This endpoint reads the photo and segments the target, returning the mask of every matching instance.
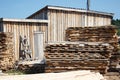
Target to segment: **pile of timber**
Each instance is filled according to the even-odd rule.
[[[118,66],[120,63],[119,59],[120,61],[120,54],[116,53],[114,54],[112,54],[110,60],[110,64],[109,68],[110,66],[110,71],[116,71],[117,64]]]
[[[48,66],[46,69],[49,72],[56,71],[73,70],[83,69],[86,70],[94,70],[98,71],[102,73],[104,73],[108,70],[106,69],[111,69],[116,67],[118,63],[118,59],[120,59],[119,55],[117,51],[118,51],[118,45],[117,32],[115,26],[114,26],[108,25],[110,26],[106,26],[88,27],[69,27],[66,31],[66,42],[62,44],[60,43],[62,42],[55,44],[57,43],[49,44],[47,45],[45,49],[46,62]],[[68,42],[70,43],[67,43]]]
[[[13,46],[13,34],[12,33],[8,33],[0,32],[0,69],[3,70],[7,70],[13,68],[14,62],[14,52],[13,49],[14,51]]]
[[[45,50],[46,64],[48,65],[45,70],[47,71],[45,72],[58,72],[70,70],[93,70],[98,71],[102,73],[106,73],[107,70],[110,62],[109,61],[110,58],[114,47],[113,48],[110,44],[93,42],[92,43],[88,42],[90,43],[85,42],[79,43],[67,42],[69,43],[57,44],[48,44],[45,49],[47,50]]]
[[[69,27],[66,31],[66,41],[77,42],[75,41],[79,42],[77,41],[88,42],[101,42],[110,44],[114,47],[113,51],[111,55],[110,62],[110,66],[108,67],[115,68],[118,63],[120,59],[120,54],[118,54],[118,40],[116,27],[111,25],[107,25],[109,26],[105,26],[89,27]]]
[[[66,31],[66,41],[70,41],[74,42],[76,41],[91,42],[117,42],[118,40],[115,34],[116,32],[116,28],[113,26],[102,26],[98,27],[69,27]]]

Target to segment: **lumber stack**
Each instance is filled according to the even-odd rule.
[[[13,46],[13,34],[11,33],[7,33],[1,32],[0,35],[0,69],[5,70],[7,70],[13,68],[14,60],[14,52],[13,49],[14,51]]]
[[[102,73],[104,73],[108,70],[106,69],[115,68],[118,62],[117,58],[115,58],[119,55],[117,51],[118,49],[118,42],[116,29],[115,27],[110,25],[111,26],[106,26],[88,27],[69,27],[66,31],[66,41],[65,43],[59,42],[60,43],[55,43],[53,42],[52,44],[50,43],[46,46],[45,51],[46,62],[48,66],[46,68],[47,72],[57,71],[72,70],[80,70],[78,69],[87,70],[93,70],[98,71]]]
[[[111,55],[110,60],[110,66],[108,66],[112,69],[111,70],[113,69],[113,71],[117,69],[115,69],[116,67],[120,62],[119,63],[120,58],[120,54],[116,53],[115,53]]]
[[[69,27],[66,31],[66,41],[71,41],[75,42],[76,41],[91,42],[117,42],[118,40],[116,36],[115,37],[116,30],[114,26],[102,26],[98,27]]]
[[[118,63],[118,62],[120,58],[120,54],[118,54],[118,38],[116,34],[117,34],[117,32],[115,26],[109,25],[108,26],[104,26],[90,27],[83,27],[85,28],[81,27],[69,27],[66,31],[66,41],[70,41],[74,42],[78,41],[87,42],[101,42],[110,44],[114,47],[113,51],[111,55],[110,62],[110,66],[111,68],[115,68]]]
[[[46,59],[46,63],[48,66],[47,68],[46,66],[46,71],[49,72],[55,71],[60,72],[58,71],[74,70],[93,70],[98,71],[102,73],[105,73],[107,71],[109,64],[109,59],[111,56],[112,51],[113,47],[112,46],[108,44],[98,43],[85,43],[87,42],[81,43],[74,43],[76,44],[72,43],[72,45],[69,41],[69,43],[61,44],[52,44],[52,45],[50,44],[46,46],[45,55]]]

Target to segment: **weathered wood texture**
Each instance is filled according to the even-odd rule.
[[[66,41],[70,41],[74,42],[78,41],[89,42],[107,42],[111,43],[118,42],[117,35],[117,29],[116,31],[115,27],[111,26],[100,26],[98,27],[84,27],[86,28],[80,27],[69,27],[66,31]]]
[[[48,40],[49,42],[54,41],[64,41],[65,39],[65,30],[70,27],[72,26],[73,27],[77,27],[81,26],[82,27],[91,26],[95,26],[110,25],[111,23],[112,15],[109,13],[105,13],[93,11],[89,11],[78,9],[73,8],[69,8],[54,6],[46,6],[46,7],[42,9],[28,17],[28,19],[47,19],[49,21],[48,24]]]
[[[1,70],[5,70],[12,69],[14,66],[15,61],[14,60],[14,47],[13,38],[13,34],[9,32],[7,33],[0,32],[0,68]]]
[[[98,26],[105,25],[109,25],[111,24],[110,20],[111,22],[111,17],[103,15],[96,14],[86,13],[74,12],[70,11],[56,10],[49,10],[48,17],[49,22],[48,25],[48,34],[49,32],[48,37],[49,35],[48,40],[51,41],[64,41],[65,39],[65,30],[70,27],[72,26],[73,27],[77,27],[82,26],[80,27],[91,26]]]
[[[47,42],[47,36],[48,38],[47,33],[47,24],[45,23],[34,23],[30,22],[32,23],[28,22],[4,22],[3,24],[4,30],[3,28],[3,32],[12,32],[14,36],[14,38],[12,39],[14,39],[15,55],[16,60],[20,59],[19,58],[20,50],[20,37],[24,38],[22,37],[26,36],[28,40],[28,44],[29,44],[32,51],[32,55],[34,52],[34,32],[44,32],[44,43]],[[34,56],[33,57],[34,59]]]
[[[46,59],[48,66],[46,70],[55,71],[69,70],[84,69],[97,70],[101,72],[101,73],[105,73],[107,70],[109,65],[109,68],[114,67],[116,66],[118,61],[117,60],[115,57],[117,53],[117,44],[118,46],[117,39],[118,41],[116,34],[116,30],[114,26],[105,26],[103,27],[83,27],[85,28],[79,27],[72,27],[67,29],[66,32],[66,37],[68,41],[72,41],[74,42],[58,43],[59,44],[53,43],[54,44],[50,43],[46,46],[46,54],[45,52]]]
[[[45,50],[46,54],[45,52],[46,60],[47,62],[45,63],[49,66],[46,68],[49,72],[49,70],[53,71],[58,70],[56,71],[60,70],[58,71],[65,70],[78,70],[80,69],[85,70],[83,69],[92,70],[96,70],[102,72],[100,73],[105,73],[107,71],[109,64],[109,59],[111,56],[112,51],[113,47],[109,45],[110,46],[105,46],[102,42],[102,44],[97,43],[91,44],[84,43],[82,44],[73,44],[69,43],[67,44],[55,44],[46,46],[46,52]]]
[[[114,50],[113,48],[113,53],[111,55],[110,62],[110,66],[111,68],[115,68],[118,63],[119,58],[120,54],[119,55],[117,51],[118,49],[118,43],[117,32],[115,26],[101,26],[99,27],[84,27],[86,28],[78,27],[69,27],[66,31],[66,41],[70,41],[74,42],[78,41],[89,42],[101,42],[108,43],[113,46]]]
[[[116,69],[118,67],[116,66],[120,64],[120,55],[117,51],[116,53],[112,54],[110,60],[110,64],[109,68],[110,66],[110,71],[120,71]]]

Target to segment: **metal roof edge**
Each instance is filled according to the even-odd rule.
[[[38,13],[44,9],[46,8],[51,9],[62,10],[71,11],[82,12],[86,12],[98,14],[112,16],[113,18],[114,13],[102,12],[100,11],[88,10],[80,8],[76,8],[68,7],[58,6],[46,5],[46,6],[37,11],[26,18],[27,19]]]
[[[13,19],[5,18],[1,18],[0,21],[11,22],[28,22],[33,23],[31,22],[38,23],[48,23],[48,20],[44,20],[32,19]]]
[[[82,12],[86,12],[98,14],[106,15],[113,16],[114,14],[115,13],[102,12],[100,11],[88,10],[80,8],[75,8],[67,7],[55,6],[48,5],[48,9],[53,9],[62,10],[71,11]]]

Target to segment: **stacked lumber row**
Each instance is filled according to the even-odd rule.
[[[116,71],[116,68],[119,63],[120,65],[120,54],[116,53],[116,54],[111,55],[110,61],[110,65],[109,68],[110,66],[110,71]]]
[[[114,47],[110,60],[110,66],[111,68],[115,68],[118,62],[118,59],[120,59],[120,54],[118,54],[118,39],[116,35],[117,33],[115,26],[110,25],[108,26],[93,27],[83,27],[85,28],[79,27],[71,27],[66,30],[66,40],[69,41],[76,42],[76,41],[91,42],[102,42],[110,44]]]
[[[57,72],[55,71],[59,72],[69,70],[81,70],[79,69],[86,70],[93,70],[98,71],[102,73],[105,73],[107,71],[109,64],[109,59],[111,56],[111,55],[113,48],[111,45],[102,43],[95,43],[90,44],[83,42],[85,43],[72,44],[74,43],[70,44],[72,43],[64,44],[54,44],[50,45],[50,44],[46,46],[45,54],[46,60],[46,64],[48,65],[45,70],[47,71],[45,72]]]
[[[66,31],[66,41],[74,41],[72,42],[77,41],[92,42],[117,42],[117,37],[115,35],[116,31],[115,27],[111,26],[102,26],[100,27],[83,27],[85,28],[81,27],[69,27]]]
[[[120,54],[118,50],[119,50],[117,45],[119,44],[116,44],[117,47],[114,46],[113,52],[110,58],[110,66],[109,67],[114,70],[116,70],[116,67],[119,63],[120,65]]]
[[[13,34],[12,33],[8,33],[0,32],[0,69],[3,70],[7,70],[13,68],[14,62],[14,55],[13,42]]]
[[[77,61],[69,62],[63,60],[62,62],[62,60],[58,62],[53,62],[55,61],[51,62],[47,62],[47,65],[50,65],[46,67],[45,70],[47,72],[62,72],[67,71],[82,70],[89,70],[97,72],[103,73],[103,74],[107,72],[108,67],[107,66],[109,65],[109,61],[107,60],[80,60],[76,62]]]

